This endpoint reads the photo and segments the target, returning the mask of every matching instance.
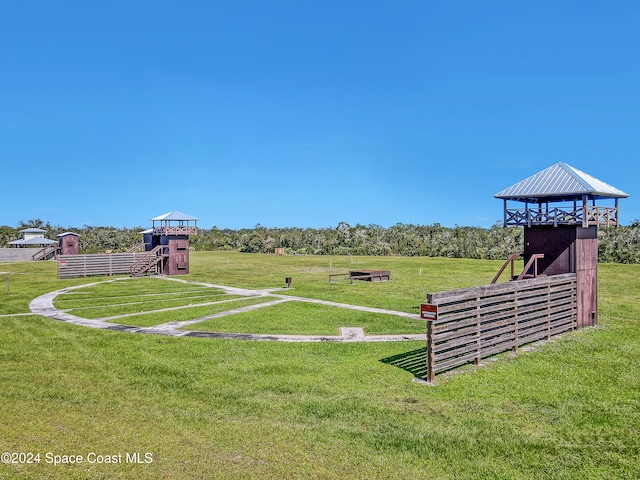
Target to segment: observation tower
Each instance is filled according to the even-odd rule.
[[[548,276],[575,272],[577,287],[577,327],[597,325],[597,267],[598,253],[597,226],[617,226],[619,222],[619,199],[629,197],[627,193],[565,163],[558,163],[505,189],[493,196],[504,201],[504,226],[522,226],[524,230],[524,249],[525,275],[530,276]],[[518,204],[517,208],[512,207],[514,202]]]

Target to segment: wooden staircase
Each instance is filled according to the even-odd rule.
[[[32,256],[32,261],[48,260],[53,258],[57,258],[60,249],[57,244],[53,245],[46,246],[36,252]]]
[[[510,277],[511,281],[518,281],[527,278],[536,278],[540,276],[538,270],[538,259],[544,258],[544,254],[534,254],[532,255],[522,271],[519,275],[515,275],[515,268],[514,261],[524,255],[518,253],[510,255],[491,282],[491,284],[495,284],[498,280],[508,265],[510,265],[511,276]]]
[[[133,253],[144,252],[145,250],[145,245],[147,245],[143,242],[139,242],[141,243],[138,243],[133,246],[126,251],[128,253]]]
[[[168,256],[168,247],[163,245],[159,245],[147,253],[141,258],[132,264],[130,268],[131,277],[138,277],[144,275],[157,275],[163,273],[163,265],[164,261]]]

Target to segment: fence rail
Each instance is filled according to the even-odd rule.
[[[577,328],[576,274],[564,274],[559,275],[429,294],[427,298],[428,302],[421,307],[422,317],[427,320],[427,381],[434,381],[436,373],[471,362],[479,363],[482,358],[509,350],[517,351],[519,346]]]
[[[58,258],[58,279],[94,276],[130,275],[130,269],[133,264],[145,256],[145,253],[116,253],[114,254],[92,254],[70,255],[60,255]]]
[[[556,226],[561,225],[583,225],[581,226],[598,225],[607,226],[614,225],[618,225],[618,207],[576,206],[573,208],[555,208],[542,210],[533,208],[515,209],[505,209],[505,217],[504,222],[505,226],[517,226],[552,225]]]

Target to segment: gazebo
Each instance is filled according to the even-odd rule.
[[[59,243],[55,240],[48,239],[44,237],[46,230],[35,228],[29,228],[20,230],[21,238],[11,242],[7,242],[9,246],[20,248],[37,247],[43,247]]]
[[[560,162],[505,189],[494,196],[504,201],[504,226],[548,226],[569,225],[586,227],[618,224],[618,199],[629,197],[627,193],[569,165]],[[611,206],[596,205],[598,201],[613,199],[615,205]],[[524,208],[509,208],[508,201],[514,201],[524,204]]]

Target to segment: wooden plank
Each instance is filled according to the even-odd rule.
[[[438,305],[438,319],[427,321],[429,358],[427,367],[429,379],[433,379],[436,372],[444,370],[510,349],[516,349],[520,345],[552,336],[576,328],[576,274],[565,274],[551,277],[544,277],[505,284],[492,285],[428,295],[429,302]]]
[[[551,284],[556,284],[568,281],[576,277],[575,273],[570,273],[545,277],[540,277],[533,279],[527,279],[515,282],[507,282],[499,284],[491,284],[463,289],[453,290],[428,294],[428,303],[440,304],[446,302],[462,301],[466,299],[475,297],[480,298],[488,297],[503,293],[510,293],[516,291],[521,291]]]
[[[129,274],[129,267],[139,258],[144,257],[145,253],[121,253],[117,254],[91,254],[60,256],[58,260],[58,278],[73,278],[91,276],[104,276],[120,274]]]

